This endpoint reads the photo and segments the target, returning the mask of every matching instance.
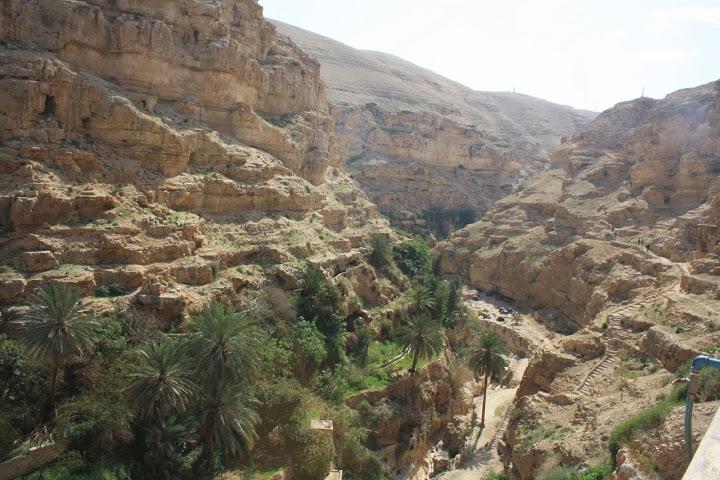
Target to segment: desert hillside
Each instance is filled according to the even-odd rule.
[[[2,88],[0,172],[0,223],[3,229],[1,261],[11,273],[3,273],[2,301],[21,302],[26,290],[56,279],[80,287],[85,294],[114,283],[129,291],[140,288],[137,306],[166,318],[199,308],[211,298],[277,275],[291,280],[305,260],[341,267],[353,262],[367,235],[385,228],[374,206],[333,160],[332,127],[318,65],[266,23],[256,2],[129,2],[9,1],[0,16]]]
[[[537,478],[548,463],[557,462],[557,447],[561,446],[564,458],[600,458],[605,454],[597,439],[607,440],[618,418],[626,418],[657,402],[656,396],[664,389],[666,370],[673,372],[701,352],[715,353],[720,336],[720,260],[718,248],[718,208],[720,201],[720,82],[675,92],[660,100],[645,98],[619,104],[598,116],[583,132],[567,140],[552,156],[551,169],[530,180],[514,193],[498,202],[480,221],[459,231],[439,247],[444,271],[463,274],[473,286],[515,299],[551,332],[552,343],[529,363],[528,371],[544,372],[542,382],[525,373],[526,390],[515,400],[525,413],[510,424],[501,453],[506,467],[521,479]],[[684,467],[677,433],[668,431],[629,443],[616,457],[626,474],[615,478],[644,478],[643,466],[651,462],[661,479],[679,479]],[[579,428],[561,431],[529,447],[529,436],[544,422],[561,426],[565,420]]]
[[[388,54],[357,50],[325,37],[279,22],[274,22],[281,33],[287,35],[321,65],[321,78],[327,83],[332,116],[335,121],[343,159],[349,170],[380,208],[396,213],[406,210],[440,207],[456,208],[469,207],[482,212],[498,199],[510,193],[513,187],[533,174],[546,168],[549,154],[559,145],[561,137],[577,133],[595,115],[521,94],[474,91],[423,68]]]

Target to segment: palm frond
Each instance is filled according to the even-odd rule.
[[[221,449],[225,454],[233,457],[250,448],[257,437],[255,427],[259,422],[259,417],[253,407],[253,402],[239,384],[225,384],[209,395],[205,403],[201,406],[200,417],[201,428],[206,441],[210,443],[209,447]]]
[[[201,377],[217,382],[226,380],[232,382],[240,381],[249,382],[257,376],[259,369],[259,357],[258,353],[262,345],[261,332],[254,322],[231,306],[225,308],[221,303],[214,302],[209,307],[190,321],[194,331],[189,346],[191,355],[197,362],[197,372]]]
[[[194,385],[192,379],[192,370],[189,366],[182,347],[176,342],[166,340],[144,348],[139,351],[142,360],[135,368],[131,375],[134,380],[128,388],[127,392],[133,402],[137,405],[142,416],[149,417],[161,418],[166,416],[184,412],[188,408],[193,395]]]
[[[30,305],[29,311],[20,318],[18,333],[29,354],[37,360],[57,368],[71,358],[88,354],[92,349],[97,324],[95,320],[81,313],[80,292],[69,286],[62,284],[50,284],[40,289],[36,297]]]

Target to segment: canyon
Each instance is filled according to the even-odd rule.
[[[120,359],[129,367],[142,361],[135,351],[159,342],[181,342],[213,302],[236,306],[263,330],[260,380],[246,389],[255,399],[257,438],[243,446],[246,451],[206,478],[309,479],[302,468],[319,465],[328,479],[461,479],[501,473],[512,480],[543,479],[562,468],[581,473],[606,466],[611,479],[681,479],[684,468],[681,409],[673,404],[659,423],[614,447],[610,445],[620,422],[675,396],[674,382],[695,355],[716,353],[720,335],[720,81],[678,91],[662,99],[638,98],[596,115],[513,92],[477,92],[389,54],[359,50],[282,22],[266,20],[256,0],[5,0],[0,15],[0,340],[22,343],[17,333],[41,290],[51,285],[66,285],[80,293],[83,313],[120,324],[128,341],[121,353],[98,352],[65,365],[59,412],[100,384],[97,373]],[[486,390],[467,365],[467,350],[487,331],[502,339],[508,364]],[[423,317],[422,294],[432,296],[424,313],[441,318],[442,348],[415,362],[400,340],[413,317]],[[42,429],[0,415],[1,458]],[[122,464],[147,426],[139,416],[132,427],[109,434]],[[698,443],[718,407],[715,397],[697,407],[693,438]],[[426,212],[467,214],[440,232],[431,229]],[[82,472],[114,452],[90,453],[72,442],[69,451],[83,458]],[[70,468],[58,440],[50,468]],[[484,395],[490,406],[485,429],[474,421]],[[59,439],[68,433],[50,421],[42,425]],[[303,310],[306,294],[317,302]],[[35,372],[48,370],[26,359]]]
[[[319,35],[276,21],[280,33],[286,35],[321,64],[320,75],[327,85],[331,116],[335,124],[340,158],[349,174],[357,180],[375,204],[401,225],[407,226],[422,220],[418,212],[432,208],[458,209],[467,208],[481,214],[525,180],[548,167],[550,153],[560,144],[561,138],[577,133],[594,117],[593,113],[558,105],[525,95],[512,93],[478,92],[394,56],[378,52],[360,51]]]

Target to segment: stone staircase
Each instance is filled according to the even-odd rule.
[[[496,430],[492,438],[487,447],[488,450],[493,451],[496,449],[506,430],[509,424],[512,410],[512,405],[507,410]]]
[[[602,361],[593,367],[576,389],[577,394],[585,396],[589,396],[593,394],[593,390],[599,380],[607,376],[613,369],[615,364],[619,360],[618,351],[611,349],[606,343],[606,350]]]
[[[606,317],[607,321],[607,327],[601,339],[605,347],[605,352],[602,361],[594,366],[577,387],[575,393],[580,395],[587,396],[593,395],[595,386],[604,378],[606,378],[612,371],[620,358],[618,350],[612,347],[609,340],[613,339],[621,341],[628,340],[628,335],[633,335],[626,331],[622,323],[623,318],[638,313],[639,305],[638,303],[621,305],[609,312]],[[642,299],[643,303],[648,305],[655,300],[664,296],[664,292],[660,291],[656,291]]]

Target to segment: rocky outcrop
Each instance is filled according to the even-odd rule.
[[[281,31],[321,63],[321,76],[328,83],[332,117],[336,126],[339,157],[379,207],[396,215],[403,211],[433,207],[456,208],[469,207],[484,213],[497,200],[510,193],[515,185],[546,167],[549,153],[558,145],[561,137],[575,134],[593,115],[518,94],[477,92],[393,56],[376,52],[359,51],[324,37],[275,21]]]
[[[389,471],[402,478],[428,478],[434,468],[428,454],[435,445],[437,435],[445,430],[459,416],[464,416],[471,407],[471,399],[467,394],[464,383],[467,379],[459,376],[453,363],[449,364],[445,357],[428,364],[413,375],[407,375],[382,390],[364,392],[348,398],[346,402],[349,406],[359,409],[372,409],[382,420],[371,434],[371,441],[377,446],[381,458]]]
[[[457,233],[438,249],[443,255],[443,268],[447,273],[464,273],[475,286],[500,292],[534,306],[552,307],[580,326],[588,324],[608,301],[622,302],[639,289],[654,288],[678,277],[672,262],[686,259],[695,253],[698,241],[712,256],[714,246],[703,243],[711,237],[710,216],[718,182],[716,171],[720,163],[720,147],[718,143],[719,88],[716,83],[675,93],[662,100],[641,99],[622,104],[600,115],[586,131],[562,145],[553,156],[552,169],[525,184],[518,191],[502,200],[479,222]],[[701,173],[688,175],[689,170]]]
[[[643,435],[631,442],[628,448],[620,450],[617,455],[617,468],[611,480],[628,480],[648,478],[659,478],[663,480],[678,480],[682,479],[687,466],[683,435],[684,421],[684,412],[682,406],[674,409],[662,423],[649,435]],[[694,446],[698,445],[717,411],[718,402],[709,402],[697,405],[694,410],[692,436]]]
[[[531,307],[548,327],[561,334],[532,358],[520,385],[514,414],[499,450],[510,478],[541,478],[558,465],[578,470],[605,461],[597,443],[605,443],[614,427],[670,393],[674,371],[697,353],[711,351],[718,340],[720,265],[718,210],[720,187],[720,83],[714,83],[674,93],[661,100],[643,99],[623,103],[601,114],[583,133],[567,139],[552,156],[551,169],[520,186],[514,193],[498,202],[480,221],[457,232],[436,247],[444,273],[464,275],[473,286],[513,298],[523,307]],[[646,465],[655,465],[662,478],[677,478],[682,467],[671,459],[680,458],[675,440],[661,429],[655,433],[662,439],[645,448],[632,441],[621,452],[616,478],[644,478]]]
[[[60,281],[75,285],[88,295],[102,285],[120,284],[130,291],[137,290],[130,302],[166,316],[192,311],[212,297],[226,295],[281,273],[283,279],[296,274],[305,259],[326,266],[352,264],[369,233],[387,230],[375,207],[340,168],[335,151],[334,130],[318,65],[262,18],[262,9],[255,0],[182,1],[70,0],[9,0],[0,13],[0,236],[3,303],[19,303],[42,283]]]

